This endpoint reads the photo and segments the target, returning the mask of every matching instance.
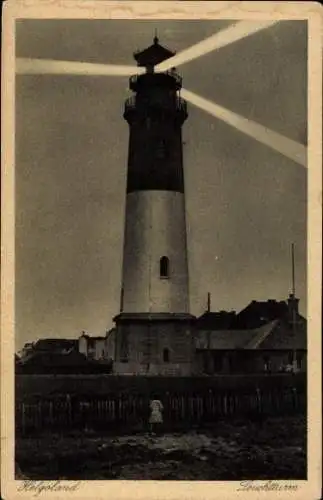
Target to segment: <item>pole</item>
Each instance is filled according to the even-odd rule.
[[[211,359],[212,358],[211,351],[211,333],[209,329],[208,328],[207,335],[207,373],[210,375],[212,372]],[[210,292],[208,292],[207,299],[207,311],[209,314],[211,307],[211,296]]]
[[[292,243],[291,247],[292,269],[292,305],[292,330],[293,336],[294,346],[295,348],[296,332],[296,321],[295,300],[295,268],[294,247],[294,243]],[[293,369],[295,370],[297,367],[297,362],[296,351],[294,347],[293,352]]]
[[[292,265],[292,293],[294,297],[295,295],[295,270],[294,253],[294,243],[292,243],[291,247]]]
[[[121,314],[123,312],[124,296],[124,289],[123,285],[121,289],[120,302],[120,310]]]

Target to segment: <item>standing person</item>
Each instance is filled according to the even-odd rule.
[[[153,433],[160,431],[161,426],[163,422],[163,417],[162,413],[164,408],[162,402],[157,398],[159,397],[154,397],[150,402],[150,412],[151,410],[149,421],[150,432]]]

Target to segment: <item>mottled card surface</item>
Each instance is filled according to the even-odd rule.
[[[2,136],[2,386],[2,490],[6,499],[42,497],[61,498],[231,498],[248,494],[255,497],[319,499],[321,464],[321,235],[322,195],[321,150],[322,108],[321,13],[317,3],[189,2],[12,2],[5,4],[3,37]]]

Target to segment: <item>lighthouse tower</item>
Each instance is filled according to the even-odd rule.
[[[124,118],[129,124],[129,142],[123,264],[120,314],[114,318],[116,326],[115,372],[122,373],[165,375],[189,375],[192,371],[193,349],[192,323],[194,318],[189,313],[189,289],[182,144],[182,126],[188,115],[186,103],[179,95],[182,80],[174,70],[162,73],[154,73],[154,66],[175,54],[161,46],[156,36],[152,45],[146,49],[133,55],[138,65],[147,69],[144,73],[130,78],[130,88],[135,94],[125,102]]]

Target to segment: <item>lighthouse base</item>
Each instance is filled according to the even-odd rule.
[[[114,318],[116,325],[116,333],[114,373],[128,375],[175,376],[188,376],[194,374],[194,354],[195,350],[194,337],[194,323],[195,317],[189,314],[169,313],[122,313]]]

